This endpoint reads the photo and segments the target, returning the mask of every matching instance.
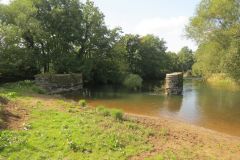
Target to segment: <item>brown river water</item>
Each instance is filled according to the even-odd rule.
[[[236,136],[240,136],[240,91],[235,91],[229,90],[219,87],[212,87],[197,81],[184,81],[184,87],[183,96],[165,96],[164,93],[156,94],[152,91],[132,92],[108,86],[88,90],[83,93],[74,93],[66,95],[66,97],[76,100],[85,98],[91,106],[103,105],[110,108],[119,108],[126,112],[135,114],[158,117],[164,116],[181,121],[189,123]]]

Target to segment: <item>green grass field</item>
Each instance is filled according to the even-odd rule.
[[[89,159],[93,160],[98,159],[126,159],[137,154],[151,149],[151,144],[148,143],[147,139],[153,132],[149,129],[141,126],[135,123],[122,118],[122,112],[117,110],[111,110],[101,107],[95,109],[85,108],[81,107],[78,103],[68,102],[61,100],[54,100],[51,107],[45,106],[44,101],[39,101],[30,95],[26,95],[26,90],[29,93],[33,93],[39,90],[30,83],[28,85],[16,84],[12,86],[7,85],[1,88],[2,96],[9,98],[12,102],[17,102],[30,113],[29,119],[23,127],[23,130],[4,130],[0,131],[0,159],[29,160],[42,159],[54,159],[58,160],[62,159],[77,160],[81,159],[85,160]]]

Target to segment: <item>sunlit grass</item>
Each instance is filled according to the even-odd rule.
[[[12,130],[6,130],[0,131],[0,159],[19,159],[23,160],[36,159],[69,159],[73,160],[102,159],[120,159],[126,159],[139,153],[150,150],[152,146],[148,140],[148,138],[152,132],[152,130],[130,121],[123,119],[123,113],[119,110],[102,108],[110,113],[107,116],[98,109],[88,108],[86,107],[82,108],[82,103],[75,103],[57,99],[51,101],[51,107],[49,107],[47,101],[28,96],[27,97],[23,96],[25,88],[18,86],[7,86],[6,88],[2,88],[3,93],[1,94],[7,97],[12,101],[19,102],[30,114],[29,120],[24,125],[23,130],[16,131]],[[83,106],[87,106],[86,101],[85,101]],[[58,110],[60,106],[62,110]],[[14,89],[16,92],[12,93]]]
[[[207,82],[213,86],[214,87],[219,87],[224,88],[230,90],[237,91],[235,90],[240,90],[240,84],[239,84],[234,80],[230,78],[224,74],[214,74],[210,76],[207,80]]]

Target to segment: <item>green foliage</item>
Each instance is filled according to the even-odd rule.
[[[114,118],[115,119],[121,121],[123,120],[123,112],[121,110],[117,109],[113,109],[112,108],[111,113]]]
[[[122,111],[118,109],[111,109],[107,108],[104,106],[98,106],[96,109],[97,113],[100,113],[100,115],[107,116],[112,116],[115,120],[122,121],[123,119],[123,115],[124,115]]]
[[[240,0],[202,0],[198,7],[197,11],[195,16],[191,18],[190,23],[187,27],[187,32],[188,36],[196,41],[199,45],[196,55],[196,62],[193,67],[193,72],[196,74],[205,76],[206,78],[211,77],[212,74],[225,74],[236,80],[240,79],[239,61],[239,57],[240,53],[239,46],[240,41],[239,38],[240,34],[239,30],[240,26],[240,22],[239,20],[240,14],[239,10],[240,6]]]
[[[110,116],[111,115],[110,110],[111,109],[109,109],[104,106],[98,106],[96,109],[98,113],[99,113],[104,116]]]
[[[192,65],[194,64],[194,58],[192,50],[191,50],[187,47],[183,47],[179,53],[178,54],[178,61],[181,68],[181,71],[184,72],[185,72],[192,69]]]
[[[78,102],[81,107],[86,107],[87,105],[87,101],[83,99],[80,99],[82,100],[78,100],[80,101]]]
[[[120,28],[108,29],[105,23],[103,13],[96,7],[92,1],[88,0],[83,3],[78,0],[12,0],[9,4],[0,6],[0,35],[1,39],[0,48],[0,77],[6,78],[10,77],[31,78],[36,74],[41,73],[83,73],[85,82],[107,84],[119,84],[123,83],[125,76],[129,73],[137,74],[145,80],[150,80],[163,78],[165,73],[179,70],[178,61],[174,55],[169,56],[166,52],[166,45],[164,40],[152,35],[141,36],[129,34],[123,35]],[[191,68],[191,63],[188,56],[187,60],[181,58],[181,65],[184,70]],[[37,92],[44,93],[40,90],[36,89]]]
[[[142,81],[143,81],[141,77],[139,75],[133,74],[129,74],[125,79],[123,83],[125,87],[128,87],[126,88],[136,90],[142,87]]]
[[[239,81],[240,77],[240,40],[237,42],[233,42],[229,48],[228,53],[225,57],[223,64],[224,72],[228,74],[228,76],[232,77],[234,79]]]
[[[45,94],[46,92],[45,90],[35,85],[36,84],[32,81],[26,80],[24,81],[22,81],[14,83],[10,83],[4,84],[4,85],[0,87],[0,90],[3,90],[1,94],[0,95],[9,99],[14,99],[18,97],[19,96],[29,94],[34,94],[36,93],[41,94]]]
[[[166,53],[167,59],[167,67],[168,65],[167,69],[169,73],[172,72],[182,71],[181,70],[181,68],[179,62],[178,54],[177,54],[173,52],[168,52]]]
[[[165,41],[153,35],[147,35],[140,38],[140,50],[139,54],[141,55],[141,59],[139,68],[141,69],[140,73],[136,73],[138,74],[143,78],[148,80],[157,79],[161,78],[162,74],[166,73],[168,66],[172,64],[167,64],[168,63],[167,59]]]

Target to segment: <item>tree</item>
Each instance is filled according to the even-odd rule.
[[[240,34],[240,0],[202,0],[197,9],[196,15],[190,19],[190,23],[186,29],[188,37],[192,38],[199,44],[199,48],[196,54],[196,64],[194,64],[194,72],[201,74],[206,77],[207,77],[214,73],[223,73],[228,75],[236,80],[240,79],[240,68],[237,61],[240,54],[239,50]]]
[[[166,53],[167,57],[167,68],[168,72],[173,72],[182,71],[179,63],[179,59],[177,54],[173,52],[168,52]]]
[[[83,73],[85,81],[96,83],[122,83],[126,76],[130,74],[137,74],[145,80],[162,78],[164,73],[169,71],[169,63],[175,63],[174,59],[170,59],[166,52],[166,48],[164,40],[152,35],[141,36],[131,34],[123,35],[121,28],[110,29],[106,26],[103,13],[96,7],[92,1],[88,0],[83,4],[78,0],[13,0],[7,5],[0,5],[0,75],[27,76],[33,77],[36,73]]]
[[[0,45],[0,63],[1,73],[6,76],[13,76],[15,75],[23,77],[30,77],[38,72],[38,64],[39,64],[37,51],[34,46],[33,39],[38,36],[38,34],[41,34],[39,26],[35,19],[29,16],[35,14],[35,9],[32,7],[33,3],[27,0],[21,1],[14,1],[9,5],[0,5],[0,37],[1,38]],[[35,32],[36,34],[31,34]]]
[[[192,50],[187,47],[183,47],[178,54],[178,61],[181,68],[181,71],[184,72],[185,72],[192,69],[192,65],[194,64],[194,58]]]
[[[166,73],[167,69],[167,62],[166,49],[165,42],[164,40],[152,35],[147,35],[140,38],[140,53],[141,57],[140,66],[141,70],[140,75],[145,79],[157,79],[161,77],[163,75],[162,74]]]

